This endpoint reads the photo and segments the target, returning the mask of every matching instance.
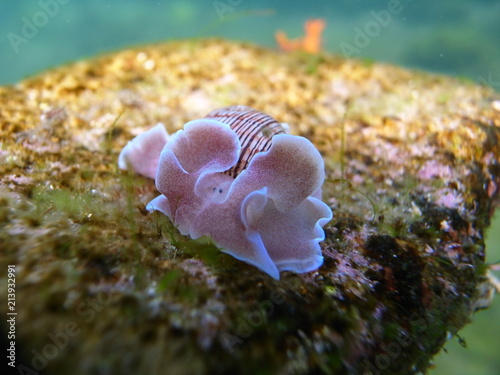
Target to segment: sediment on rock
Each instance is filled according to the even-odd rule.
[[[176,374],[276,373],[283,374],[343,373],[348,374],[413,374],[425,371],[448,337],[467,323],[479,300],[492,291],[486,281],[484,234],[497,203],[500,178],[499,156],[500,96],[490,89],[456,79],[325,55],[284,54],[247,44],[217,40],[179,41],[130,49],[48,71],[12,86],[0,88],[0,259],[3,268],[16,264],[17,341],[22,364],[43,373]],[[324,198],[334,212],[334,218],[325,228],[327,239],[321,244],[325,261],[317,271],[304,274],[283,273],[279,281],[218,251],[211,243],[183,238],[166,218],[145,212],[145,204],[156,195],[154,182],[117,170],[118,152],[132,137],[162,121],[170,133],[218,108],[234,104],[249,105],[290,125],[291,133],[305,136],[317,146],[324,158],[327,170]],[[51,356],[54,337],[66,340]],[[0,284],[6,290],[7,279],[2,276]]]

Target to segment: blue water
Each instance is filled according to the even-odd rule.
[[[324,50],[355,57],[388,62],[431,71],[443,72],[488,84],[500,91],[500,0],[477,0],[473,2],[464,0],[423,2],[414,0],[366,1],[342,0],[332,1],[236,0],[206,1],[182,0],[116,0],[112,1],[92,0],[85,1],[69,0],[35,0],[31,1],[3,1],[0,5],[0,84],[12,83],[46,68],[132,45],[182,38],[218,36],[249,41],[275,48],[274,32],[281,28],[291,36],[302,35],[304,20],[321,17],[328,21],[324,36]]]

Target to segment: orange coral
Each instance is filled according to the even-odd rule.
[[[322,19],[311,19],[306,21],[304,25],[305,33],[304,37],[293,39],[289,39],[283,31],[276,32],[275,37],[279,47],[283,51],[287,52],[296,50],[300,50],[311,53],[316,54],[321,51],[321,35],[326,25],[325,21]]]

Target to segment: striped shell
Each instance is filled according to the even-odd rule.
[[[247,167],[253,157],[259,152],[266,151],[270,149],[272,141],[272,137],[277,134],[282,134],[286,133],[285,128],[272,117],[247,106],[237,105],[216,110],[208,114],[206,118],[215,120],[229,125],[233,131],[235,131],[239,139],[241,146],[241,150],[239,158],[236,164],[223,173],[235,178]]]

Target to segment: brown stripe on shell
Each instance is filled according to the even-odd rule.
[[[206,118],[215,120],[229,125],[237,134],[241,145],[241,149],[239,158],[236,164],[230,169],[222,173],[229,175],[234,178],[245,169],[246,169],[251,160],[258,152],[267,151],[271,147],[272,137],[277,134],[287,133],[282,125],[270,116],[247,106],[239,105],[237,106],[232,106],[216,110],[208,114]]]

